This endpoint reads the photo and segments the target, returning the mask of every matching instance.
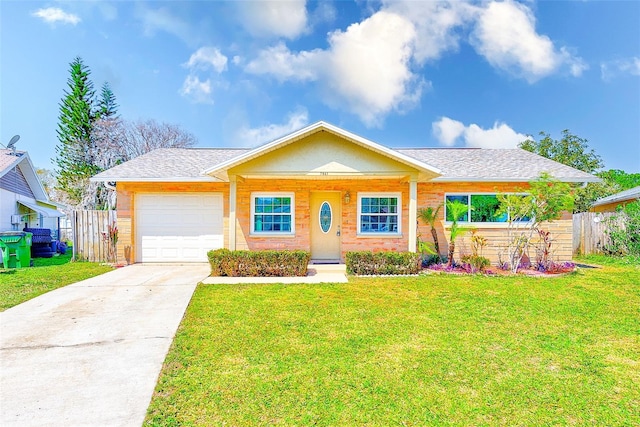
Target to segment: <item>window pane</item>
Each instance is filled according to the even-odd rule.
[[[471,204],[472,208],[471,213],[471,222],[507,222],[507,215],[497,215],[497,211],[499,206],[499,202],[496,195],[471,195]]]
[[[466,195],[449,195],[445,197],[447,202],[451,202],[458,201],[468,206],[469,202],[469,197]],[[447,207],[447,203],[445,203],[445,209],[446,221],[453,221],[453,216]],[[465,222],[469,220],[468,216],[468,212],[458,218],[458,221],[462,221]]]
[[[254,228],[254,232],[291,232],[291,197],[255,197]]]

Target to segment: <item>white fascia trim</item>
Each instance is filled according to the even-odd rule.
[[[206,169],[202,173],[207,175],[221,172],[267,153],[281,147],[289,144],[308,134],[312,133],[317,130],[326,130],[350,140],[359,145],[379,153],[420,170],[430,172],[434,174],[441,175],[441,171],[434,167],[424,163],[391,149],[356,135],[323,121],[320,121],[311,125],[256,148],[242,155],[219,164],[213,167]]]

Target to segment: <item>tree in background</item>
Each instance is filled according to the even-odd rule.
[[[599,155],[589,148],[587,140],[571,134],[569,130],[563,130],[561,140],[553,140],[548,133],[540,132],[541,139],[537,141],[529,139],[517,144],[520,148],[588,173],[593,173],[604,167],[604,163]]]
[[[159,123],[152,119],[133,122],[122,120],[118,114],[118,106],[115,95],[108,83],[104,83],[97,99],[90,78],[90,71],[79,56],[70,63],[70,76],[67,89],[60,105],[58,132],[59,143],[56,148],[57,156],[55,160],[58,168],[52,176],[56,190],[55,195],[57,200],[68,204],[77,209],[115,209],[115,192],[101,183],[93,183],[88,180],[95,174],[158,148],[184,148],[193,147],[196,143],[195,136],[176,125]]]
[[[640,185],[640,174],[629,174],[623,171],[614,169],[606,171],[599,170],[604,167],[604,163],[599,155],[589,148],[587,140],[571,134],[569,130],[563,130],[561,140],[554,140],[546,132],[539,132],[542,138],[538,141],[528,139],[517,145],[521,148],[558,162],[595,175],[603,180],[599,183],[589,183],[585,186],[575,187],[574,192],[575,199],[574,206],[574,212],[586,212],[596,200]]]
[[[159,123],[152,119],[140,120],[133,122],[125,122],[124,127],[123,138],[120,144],[120,151],[123,161],[129,160],[159,148],[187,148],[195,146],[196,142],[194,135],[173,124]]]
[[[97,143],[97,148],[100,154],[101,168],[107,169],[159,148],[187,148],[195,146],[196,142],[194,135],[176,125],[158,122],[152,119],[132,121],[116,119],[118,120],[100,120],[96,129],[95,135]]]
[[[57,181],[56,188],[66,196],[64,201],[74,206],[82,206],[84,197],[84,190],[90,177],[99,171],[91,157],[94,152],[92,148],[92,126],[94,119],[94,93],[93,84],[89,78],[90,71],[79,56],[70,63],[70,76],[68,80],[68,89],[64,91],[64,96],[60,105],[60,113],[57,133],[59,142],[56,148],[57,156],[54,160],[57,166]]]
[[[119,106],[118,105],[114,94],[112,91],[108,82],[106,82],[102,85],[100,97],[98,101],[98,105],[96,114],[98,119],[117,119],[118,115],[117,111]]]
[[[48,196],[52,200],[59,200],[60,198],[57,194],[56,186],[57,184],[57,178],[55,172],[51,170],[44,168],[37,168],[36,173],[39,179],[42,184],[44,189]]]
[[[108,147],[117,144],[121,137],[121,120],[118,114],[118,106],[115,96],[108,82],[105,82],[102,87],[100,95],[97,101],[96,111],[92,131],[92,136],[94,155],[95,163],[100,171],[105,170],[118,164],[112,157],[112,152]],[[85,194],[88,204],[92,204],[99,209],[115,209],[116,203],[116,195],[114,190],[105,186],[104,183],[89,182]]]

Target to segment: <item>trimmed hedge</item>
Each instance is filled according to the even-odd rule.
[[[410,252],[382,252],[360,251],[346,252],[346,266],[348,274],[363,275],[392,275],[415,274],[419,273],[421,268],[421,254]]]
[[[273,250],[255,251],[241,250],[231,251],[227,249],[212,250],[208,252],[208,257],[211,267],[211,276],[250,277],[280,277],[303,276],[307,275],[307,266],[310,259],[310,253],[305,251]]]

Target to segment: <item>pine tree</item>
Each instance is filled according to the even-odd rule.
[[[67,201],[73,205],[78,206],[83,203],[85,189],[91,176],[100,171],[91,158],[93,151],[92,142],[92,127],[95,116],[93,109],[95,93],[92,82],[89,78],[90,71],[79,56],[70,63],[70,76],[68,80],[68,89],[64,91],[64,96],[61,102],[58,128],[57,132],[59,143],[56,148],[57,156],[54,160],[58,168],[57,172],[58,176],[57,188],[67,195]]]
[[[114,93],[112,91],[108,82],[105,82],[101,89],[101,94],[98,102],[97,115],[99,119],[107,120],[116,119],[119,117],[117,111],[118,107]]]

